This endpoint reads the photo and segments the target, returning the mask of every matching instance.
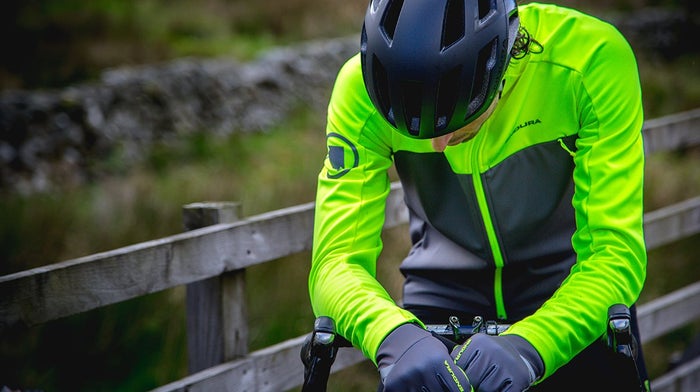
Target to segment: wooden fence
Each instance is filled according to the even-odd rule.
[[[301,384],[303,371],[299,358],[302,336],[250,353],[247,346],[248,334],[244,293],[246,268],[311,249],[313,202],[242,219],[235,203],[199,203],[184,206],[184,219],[187,232],[0,277],[0,331],[19,325],[32,326],[182,285],[187,285],[187,324],[190,376],[161,387],[155,391],[279,391],[293,389]],[[637,307],[642,338],[647,342],[700,318],[700,281]],[[700,196],[644,214],[647,246],[651,249],[700,233]],[[700,145],[700,109],[647,121],[644,126],[646,154]],[[700,359],[696,359],[652,381],[655,392],[692,391],[700,384]],[[387,202],[386,228],[405,224],[408,217],[400,184],[394,183]],[[342,349],[334,366],[336,371],[364,360],[357,349]]]

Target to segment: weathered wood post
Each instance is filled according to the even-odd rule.
[[[188,360],[188,369],[191,374],[248,354],[248,335],[247,314],[245,298],[245,269],[225,273],[219,276],[196,282],[187,285],[186,300],[186,313]],[[241,219],[241,207],[239,203],[227,202],[190,203],[183,207],[183,218],[185,230],[192,230],[220,223],[230,223]]]

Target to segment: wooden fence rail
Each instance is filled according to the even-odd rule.
[[[190,376],[157,389],[161,391],[204,391],[209,390],[250,391],[277,391],[289,389],[300,384],[302,373],[299,358],[299,350],[303,336],[251,353],[247,349],[247,323],[244,305],[245,269],[310,249],[313,218],[313,202],[241,219],[236,204],[222,203],[213,205],[199,204],[184,206],[184,219],[187,232],[0,277],[0,334],[7,328],[35,325],[182,285],[188,286],[188,347],[190,351]],[[700,286],[695,284],[639,307],[640,328],[645,339],[650,340],[700,317]],[[700,196],[644,214],[647,246],[652,249],[700,232]],[[700,144],[700,109],[647,121],[644,127],[646,153],[681,149]],[[654,382],[655,391],[685,391],[691,389],[673,389],[685,382],[699,386],[700,364],[688,364]],[[405,224],[408,217],[400,184],[394,183],[387,202],[385,228]],[[338,370],[364,359],[357,350],[342,350],[334,368]],[[203,318],[209,320],[206,332],[197,322]]]

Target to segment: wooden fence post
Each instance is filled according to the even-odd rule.
[[[188,361],[188,369],[191,374],[248,354],[248,331],[245,295],[245,269],[241,269],[187,285],[186,306]],[[192,230],[220,223],[231,223],[241,218],[241,207],[239,203],[227,202],[190,203],[183,207],[183,218],[185,230]]]

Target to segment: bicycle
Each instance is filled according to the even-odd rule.
[[[302,392],[326,392],[327,385],[331,368],[334,362],[339,348],[353,347],[349,341],[336,333],[334,320],[326,316],[321,316],[315,319],[313,332],[308,335],[301,349],[300,355],[304,368],[304,381],[302,387]],[[631,316],[630,309],[622,304],[615,304],[608,309],[607,332],[607,344],[616,360],[620,362],[622,369],[629,373],[628,378],[636,381],[630,390],[648,391],[648,386],[640,375],[636,361],[637,342],[631,331]],[[476,333],[484,333],[492,335],[498,335],[509,328],[510,324],[497,323],[496,321],[485,321],[479,316],[474,317],[471,325],[462,325],[456,316],[451,316],[446,324],[426,324],[426,329],[441,340],[450,349],[462,343]]]

